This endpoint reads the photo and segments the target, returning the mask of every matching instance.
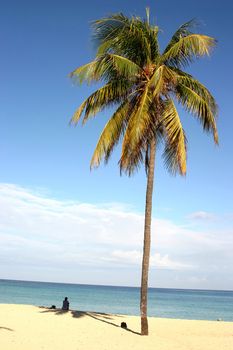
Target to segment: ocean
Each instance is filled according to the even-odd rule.
[[[70,302],[70,309],[85,311],[92,311],[117,314],[139,315],[139,306],[140,292],[139,288],[131,287],[88,285],[57,283],[37,282],[24,281],[4,280],[0,279],[0,303],[21,304],[28,304],[40,306],[47,306],[56,305],[56,307],[61,307],[63,298],[67,296]],[[233,291],[190,290],[178,289],[154,288],[149,288],[148,297],[148,315],[157,317],[200,320],[214,320],[221,319],[225,321],[233,321]]]

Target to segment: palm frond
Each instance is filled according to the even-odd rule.
[[[141,140],[137,143],[137,147],[125,149],[122,153],[121,157],[119,161],[120,170],[120,174],[124,173],[128,175],[129,177],[134,173],[139,170],[141,165],[144,161],[146,153],[146,145],[145,141]]]
[[[106,164],[114,148],[117,144],[121,136],[124,131],[127,118],[126,118],[128,113],[129,105],[128,101],[121,105],[109,120],[105,126],[101,134],[94,152],[91,162],[91,167],[98,167],[103,157],[105,158],[105,162]]]
[[[151,60],[152,62],[156,62],[159,61],[160,57],[160,51],[158,39],[159,28],[156,26],[150,26],[150,30],[148,36],[149,36],[149,40],[151,48]]]
[[[147,141],[152,135],[153,131],[149,109],[151,100],[148,93],[149,89],[148,84],[137,100],[134,105],[130,116],[129,117],[123,140],[122,147],[122,151],[121,158],[119,162],[121,172],[124,171],[130,176],[135,169],[140,166],[140,162],[142,161],[145,150],[145,146]]]
[[[165,149],[163,154],[164,160],[165,158],[165,163],[169,171],[174,174],[178,171],[182,175],[186,175],[186,139],[184,131],[177,110],[173,101],[170,99],[164,102],[164,108],[161,120],[161,124],[164,130],[165,138]]]
[[[187,36],[192,34],[192,33],[191,29],[195,26],[196,22],[197,21],[193,19],[181,25],[178,29],[173,35],[170,41],[164,51],[164,53],[168,52],[180,39]]]
[[[148,26],[150,26],[150,8],[148,7],[146,7],[146,21]]]
[[[178,75],[177,78],[177,85],[182,84],[196,92],[196,93],[204,99],[210,108],[213,114],[216,115],[218,114],[218,107],[214,98],[209,90],[199,81],[194,78],[191,75],[185,74],[181,75]]]
[[[141,68],[150,62],[159,52],[157,36],[158,32],[158,27],[148,26],[147,22],[137,17],[126,18],[122,15],[118,15],[117,18],[110,17],[94,23],[95,35],[95,39],[97,39],[98,47],[97,56],[106,53],[114,53],[119,55],[123,55],[138,64]]]
[[[101,19],[97,20],[92,23],[93,31],[93,40],[97,43],[97,47],[101,46],[104,42],[109,41],[118,37],[122,30],[127,27],[130,27],[130,19],[122,14],[123,13],[118,13]]]
[[[75,112],[72,117],[70,121],[70,124],[76,125],[79,121],[83,113],[83,112],[85,109],[88,102],[88,99],[86,99],[79,107]]]
[[[85,81],[90,84],[91,83],[94,81],[98,81],[101,77],[98,75],[97,74],[96,70],[98,62],[96,60],[93,61],[77,68],[68,75],[73,79],[73,81],[76,83],[81,84]]]
[[[146,175],[148,172],[149,163],[150,147],[150,142],[153,138],[156,142],[156,146],[160,142],[162,138],[161,139],[162,128],[157,128],[152,125],[143,131],[142,137],[139,139],[137,144],[129,145],[129,147],[125,147],[122,151],[121,157],[119,162],[121,175],[123,171],[130,177],[134,172],[139,170],[142,163],[144,163],[145,167]]]
[[[88,83],[90,83],[101,80],[105,80],[104,81],[118,78],[121,76],[128,78],[133,78],[141,72],[141,68],[137,64],[123,56],[112,54],[106,54],[99,56],[95,60],[74,70],[74,71],[70,73],[70,76],[76,84],[77,83],[81,84],[85,81]]]
[[[198,118],[202,125],[204,130],[212,133],[215,143],[218,144],[218,136],[216,124],[216,114],[213,112],[211,103],[209,105],[209,100],[190,87],[186,85],[179,83],[181,84],[177,85],[175,94],[177,98],[178,102],[179,102],[191,113]]]
[[[190,63],[196,58],[206,55],[210,54],[211,50],[216,44],[216,40],[213,38],[205,35],[197,34],[191,34],[184,37],[180,37],[179,41],[175,42],[166,52],[164,52],[161,58],[161,61],[167,64],[173,66],[178,67],[184,66]]]
[[[149,90],[149,86],[147,85],[143,92],[138,97],[132,113],[129,120],[124,139],[122,148],[128,148],[128,146],[133,144],[137,144],[138,140],[142,137],[144,129],[148,128],[150,122],[149,111],[150,100],[148,92]]]
[[[98,62],[96,66],[96,70],[98,75],[100,75],[106,79],[106,80],[110,78],[111,79],[113,75],[117,78],[124,77],[124,78],[135,79],[136,76],[142,71],[140,67],[134,62],[127,58],[126,57],[114,54],[105,54],[103,55],[98,57]]]
[[[115,81],[112,81],[102,87],[89,96],[80,106],[74,114],[71,120],[71,124],[77,124],[79,121],[84,112],[83,124],[91,117],[96,115],[100,111],[107,107],[120,103],[122,99],[123,99],[127,96],[130,85],[128,81],[124,80],[119,80]]]
[[[177,73],[165,65],[161,65],[156,68],[154,73],[150,80],[149,84],[152,91],[153,98],[162,94],[168,90],[169,85],[173,84],[174,85],[176,81],[177,75]]]

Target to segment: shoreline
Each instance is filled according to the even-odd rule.
[[[136,316],[120,315],[96,312],[82,311],[71,310],[67,312],[60,309],[52,309],[30,305],[16,304],[0,304],[0,341],[1,347],[5,350],[37,350],[41,349],[50,350],[62,350],[66,349],[71,350],[87,350],[91,349],[100,350],[132,349],[137,350],[144,348],[151,350],[155,348],[158,350],[185,350],[189,349],[196,350],[228,350],[233,347],[233,335],[232,322],[218,321],[171,319],[163,318],[148,317],[150,336],[140,336],[140,317]],[[120,327],[121,322],[126,322],[128,327],[127,331]]]
[[[192,321],[219,322],[224,322],[233,324],[233,321],[225,320],[221,318],[213,320],[209,319],[193,319],[174,317],[152,316],[148,316],[148,319],[156,319],[169,320],[188,321]],[[65,311],[61,309],[63,308],[56,307],[55,310],[48,306],[42,305],[33,304],[9,303],[1,303],[0,301],[0,311],[2,305],[11,306],[22,306],[29,307],[27,306],[35,307],[41,309],[50,310],[54,312],[59,311]],[[79,312],[93,314],[99,314],[114,315],[124,317],[133,317],[140,318],[140,315],[123,314],[109,313],[104,312],[100,311],[82,310],[78,310],[70,308],[68,312]]]

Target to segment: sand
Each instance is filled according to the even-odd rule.
[[[50,310],[33,306],[23,305],[18,305],[0,304],[0,350],[37,350],[41,349],[50,350],[122,350],[126,349],[143,350],[210,350],[229,350],[233,349],[233,323],[231,322],[178,320],[157,318],[149,318],[149,328],[150,332],[149,336],[140,336],[140,318],[135,316],[126,316],[105,314],[90,312],[72,311],[66,312],[59,310]],[[123,321],[127,323],[129,330],[122,329],[119,325]]]

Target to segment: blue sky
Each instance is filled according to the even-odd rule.
[[[157,158],[153,214],[154,220],[153,233],[151,285],[162,287],[220,288],[233,289],[232,268],[233,263],[229,248],[233,246],[232,161],[233,139],[231,135],[233,124],[230,105],[232,97],[232,79],[231,62],[233,50],[232,35],[232,14],[233,6],[230,1],[224,0],[218,3],[198,0],[192,3],[187,1],[89,1],[80,5],[77,1],[14,1],[2,2],[0,19],[1,64],[0,69],[1,80],[0,107],[1,129],[0,133],[1,189],[0,194],[1,216],[0,237],[4,253],[1,257],[0,277],[41,280],[51,280],[84,283],[126,284],[139,285],[140,276],[140,252],[142,240],[142,226],[146,180],[143,169],[129,179],[125,176],[120,177],[117,164],[120,150],[116,150],[108,166],[102,166],[97,170],[90,172],[89,162],[100,132],[109,115],[106,111],[98,116],[84,127],[70,127],[68,123],[73,113],[81,102],[95,87],[75,87],[68,77],[70,71],[94,58],[90,22],[115,11],[144,16],[146,5],[151,8],[151,16],[161,28],[160,42],[162,48],[179,25],[192,18],[197,18],[201,25],[198,31],[213,36],[219,41],[211,57],[199,61],[190,68],[190,72],[210,88],[219,106],[218,126],[220,141],[220,147],[215,147],[210,136],[203,134],[197,121],[182,111],[181,115],[188,138],[188,172],[186,178],[172,177],[166,172],[159,154]],[[83,225],[75,221],[73,228],[77,227],[77,236],[69,226],[68,217],[75,219],[74,206],[79,220],[85,217]],[[63,249],[61,253],[54,239],[57,231]],[[88,239],[90,232],[93,237],[93,243]],[[85,203],[85,213],[79,209]],[[65,245],[72,242],[75,249]],[[60,221],[59,229],[54,221]],[[73,253],[67,258],[67,250]],[[103,219],[107,215],[112,221]],[[68,211],[62,215],[62,208]],[[46,219],[50,226],[46,228]],[[57,248],[60,253],[56,256]]]

